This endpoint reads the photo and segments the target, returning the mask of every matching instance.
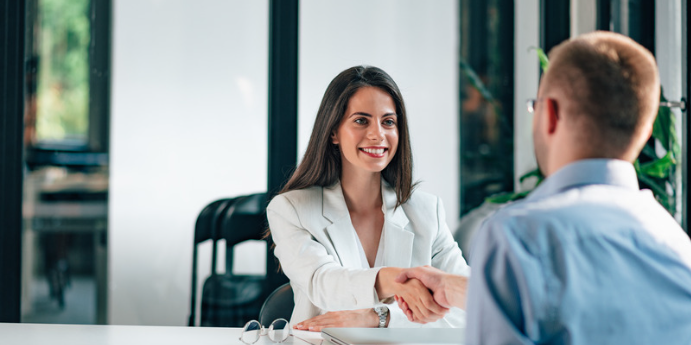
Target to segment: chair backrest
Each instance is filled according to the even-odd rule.
[[[294,307],[294,296],[292,288],[289,283],[287,283],[280,286],[269,295],[262,306],[259,316],[259,322],[267,327],[275,320],[279,318],[283,318],[289,321],[291,317]]]
[[[214,240],[211,259],[212,273],[216,272],[216,261],[217,249],[216,242],[218,238],[218,232],[221,215],[239,198],[225,198],[223,199],[215,200],[204,207],[196,219],[195,226],[193,248],[192,274],[191,281],[191,310],[188,325],[193,327],[196,314],[197,270],[198,259],[197,256],[197,248],[199,244],[208,240]]]
[[[226,271],[231,273],[233,265],[233,247],[238,243],[249,240],[261,240],[267,228],[266,213],[267,202],[265,193],[258,193],[241,197],[222,214],[219,223],[220,227],[219,232],[219,237],[226,240]]]
[[[259,193],[233,198],[219,199],[207,205],[200,213],[195,224],[191,295],[191,310],[188,325],[193,327],[196,315],[197,267],[197,245],[209,239],[213,240],[211,261],[212,275],[210,283],[232,279],[233,255],[233,246],[247,240],[261,240],[267,227],[266,216],[266,193]],[[226,239],[226,276],[214,280],[216,273],[217,243],[219,239]],[[205,291],[215,293],[222,288],[205,287]],[[213,300],[217,296],[210,296]]]
[[[194,242],[195,246],[200,243],[213,238],[214,237],[214,233],[218,227],[219,216],[233,203],[239,198],[225,198],[223,199],[215,200],[204,207],[198,216],[195,223]]]

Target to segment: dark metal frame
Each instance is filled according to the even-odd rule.
[[[597,0],[596,28],[599,30],[610,31],[611,15],[611,0]]]
[[[294,170],[297,161],[298,59],[299,0],[269,0],[269,68],[268,97],[269,101],[268,110],[268,157],[267,200],[271,199],[283,186]],[[279,270],[279,265],[273,253],[273,243],[270,236],[267,240],[269,250],[267,250],[267,280],[266,295],[270,294],[274,289],[287,282],[287,278]]]
[[[25,61],[25,28],[26,4],[25,0],[5,0],[0,5],[3,9],[0,14],[0,75],[0,218],[0,322],[20,322],[21,258],[22,203],[23,169],[24,99],[25,85],[24,81]]]
[[[547,54],[552,48],[570,37],[570,2],[578,0],[561,0],[557,1],[551,0],[541,0],[540,5],[540,46]]]

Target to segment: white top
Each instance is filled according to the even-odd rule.
[[[366,256],[366,254],[359,238],[356,233],[356,238],[360,256],[361,265],[363,269],[378,267],[385,267],[383,252],[384,254],[385,239],[384,241],[385,231],[385,227],[384,227],[381,234],[378,247],[377,252],[375,259],[374,266],[370,266]]]

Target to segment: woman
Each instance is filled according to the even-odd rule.
[[[342,71],[329,85],[322,100],[304,158],[280,194],[273,199],[266,210],[275,247],[275,254],[291,283],[295,298],[295,306],[291,320],[294,328],[318,331],[325,327],[409,327],[414,326],[396,304],[381,307],[395,296],[404,299],[416,320],[432,327],[459,327],[464,325],[464,312],[460,310],[449,311],[435,303],[428,290],[416,279],[396,284],[395,279],[402,268],[430,265],[448,272],[467,275],[469,270],[445,223],[445,214],[439,198],[412,189],[412,157],[404,103],[398,87],[389,75],[379,68],[358,66]]]

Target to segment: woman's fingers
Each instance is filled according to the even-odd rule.
[[[400,296],[407,304],[409,310],[412,311],[414,322],[423,323],[433,322],[444,316],[448,311],[448,309],[440,306],[435,302],[433,297],[425,286],[416,279],[412,279],[403,284],[403,291]]]
[[[360,310],[353,310],[328,312],[322,315],[319,315],[296,324],[293,328],[300,330],[307,330],[317,332],[324,328],[335,327],[373,327],[378,325],[378,317],[376,321],[372,309],[362,309]]]

